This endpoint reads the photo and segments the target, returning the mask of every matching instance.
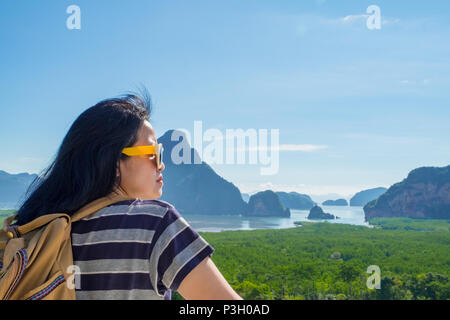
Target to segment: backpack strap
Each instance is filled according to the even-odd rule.
[[[27,233],[31,231],[39,228],[58,218],[65,218],[69,221],[67,222],[70,223],[70,216],[64,213],[56,213],[52,214],[49,214],[43,215],[39,217],[24,225],[15,227],[9,227],[9,228],[12,232],[11,228],[15,228],[15,230],[13,230],[18,232],[17,236],[19,236]]]
[[[91,214],[97,211],[114,203],[122,201],[131,200],[135,200],[137,198],[123,195],[112,194],[107,196],[99,198],[87,204],[74,213],[71,218],[72,222],[78,221]]]
[[[16,216],[9,217],[3,221],[3,227],[0,231],[0,233],[6,233],[9,239],[16,238],[20,238],[22,235],[39,228],[47,224],[53,220],[57,218],[64,217],[70,222],[70,216],[66,214],[62,213],[57,213],[53,214],[49,214],[41,216],[24,225],[18,226],[10,224],[15,220]],[[0,244],[0,248],[2,247]]]
[[[70,217],[68,214],[62,213],[45,214],[24,225],[18,226],[10,226],[15,217],[15,216],[5,219],[2,231],[8,234],[8,238],[17,238],[24,234],[41,227],[47,224],[57,218],[67,218],[68,223],[77,221],[111,204],[122,201],[129,200],[134,200],[137,198],[123,195],[112,194],[107,196],[99,198],[87,204],[81,208]],[[4,247],[4,245],[0,243],[0,248]]]

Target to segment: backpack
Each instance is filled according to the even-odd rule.
[[[8,217],[4,222],[3,228],[0,232],[0,300],[17,300],[66,299],[71,300],[75,299],[74,271],[71,238],[71,223],[79,220],[109,205],[120,201],[137,199],[126,196],[118,195],[110,195],[93,201],[84,206],[71,216],[64,213],[55,213],[43,215],[24,225],[20,226],[10,225],[16,216]]]

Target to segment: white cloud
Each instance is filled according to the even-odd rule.
[[[385,25],[389,24],[393,24],[401,22],[399,18],[382,18],[382,19],[381,23]]]
[[[354,15],[349,15],[337,19],[333,19],[329,20],[329,22],[334,23],[350,25],[356,22],[364,21],[368,19],[370,15],[368,14],[352,14]],[[381,14],[381,23],[384,25],[390,25],[395,24],[400,22],[400,19],[398,18],[385,17]]]
[[[300,144],[283,144],[279,146],[279,150],[282,151],[296,151],[311,152],[319,150],[328,148],[328,146],[322,145],[301,144]]]
[[[368,143],[392,144],[412,144],[416,145],[422,143],[429,143],[428,139],[423,137],[413,136],[392,136],[379,134],[361,133],[343,133],[338,136],[348,139],[355,139],[364,140]]]
[[[328,148],[328,146],[317,145],[309,144],[280,144],[277,149],[275,146],[274,150],[283,151],[292,151],[311,152],[317,151],[319,150]],[[257,146],[259,147],[246,148],[251,151],[255,150],[268,151],[270,150],[271,146]]]
[[[274,151],[278,150],[279,151],[289,151],[293,152],[297,151],[302,152],[312,152],[328,148],[328,146],[322,145],[300,144],[281,144],[277,147],[273,146]],[[270,146],[258,146],[250,147],[238,148],[235,150],[240,151],[270,151],[272,147],[272,146],[268,145]]]
[[[364,20],[368,18],[370,16],[366,14],[361,14],[357,15],[348,15],[342,18],[341,18],[337,20],[343,23],[351,23],[360,20]]]

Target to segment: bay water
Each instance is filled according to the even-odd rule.
[[[307,220],[309,210],[299,210],[291,209],[291,218],[273,217],[246,217],[239,215],[209,215],[181,214],[196,231],[215,232],[219,232],[223,230],[243,230],[266,229],[274,229],[291,228],[296,227],[294,221],[300,221],[320,222],[327,221],[331,223],[340,223],[356,225],[371,226],[364,219],[364,214],[363,207],[337,206],[321,206],[324,212],[332,214],[339,217],[339,219],[315,220]],[[0,218],[5,218],[6,216]]]
[[[331,223],[340,223],[356,225],[371,226],[364,219],[364,214],[363,207],[337,206],[321,206],[324,212],[332,214],[339,217],[339,219],[313,220],[307,220],[309,210],[299,210],[291,209],[291,218],[273,217],[244,217],[240,215],[230,215],[226,216],[216,215],[181,214],[186,220],[196,231],[215,232],[219,232],[223,230],[243,230],[266,229],[274,229],[291,228],[295,227],[294,221],[299,221],[320,222],[327,221]]]

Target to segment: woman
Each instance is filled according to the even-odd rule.
[[[151,103],[147,93],[142,96],[132,95],[102,101],[82,113],[71,126],[59,149],[55,160],[30,187],[30,195],[18,210],[17,224],[22,225],[44,214],[58,212],[72,214],[88,203],[108,195],[124,195],[132,200],[114,203],[72,224],[72,244],[74,263],[79,269],[80,275],[75,282],[77,299],[171,299],[171,293],[174,289],[186,299],[242,299],[230,286],[210,258],[214,250],[181,216],[171,204],[157,199],[162,195],[164,164],[162,160],[162,146],[157,141],[155,132],[150,123]]]

